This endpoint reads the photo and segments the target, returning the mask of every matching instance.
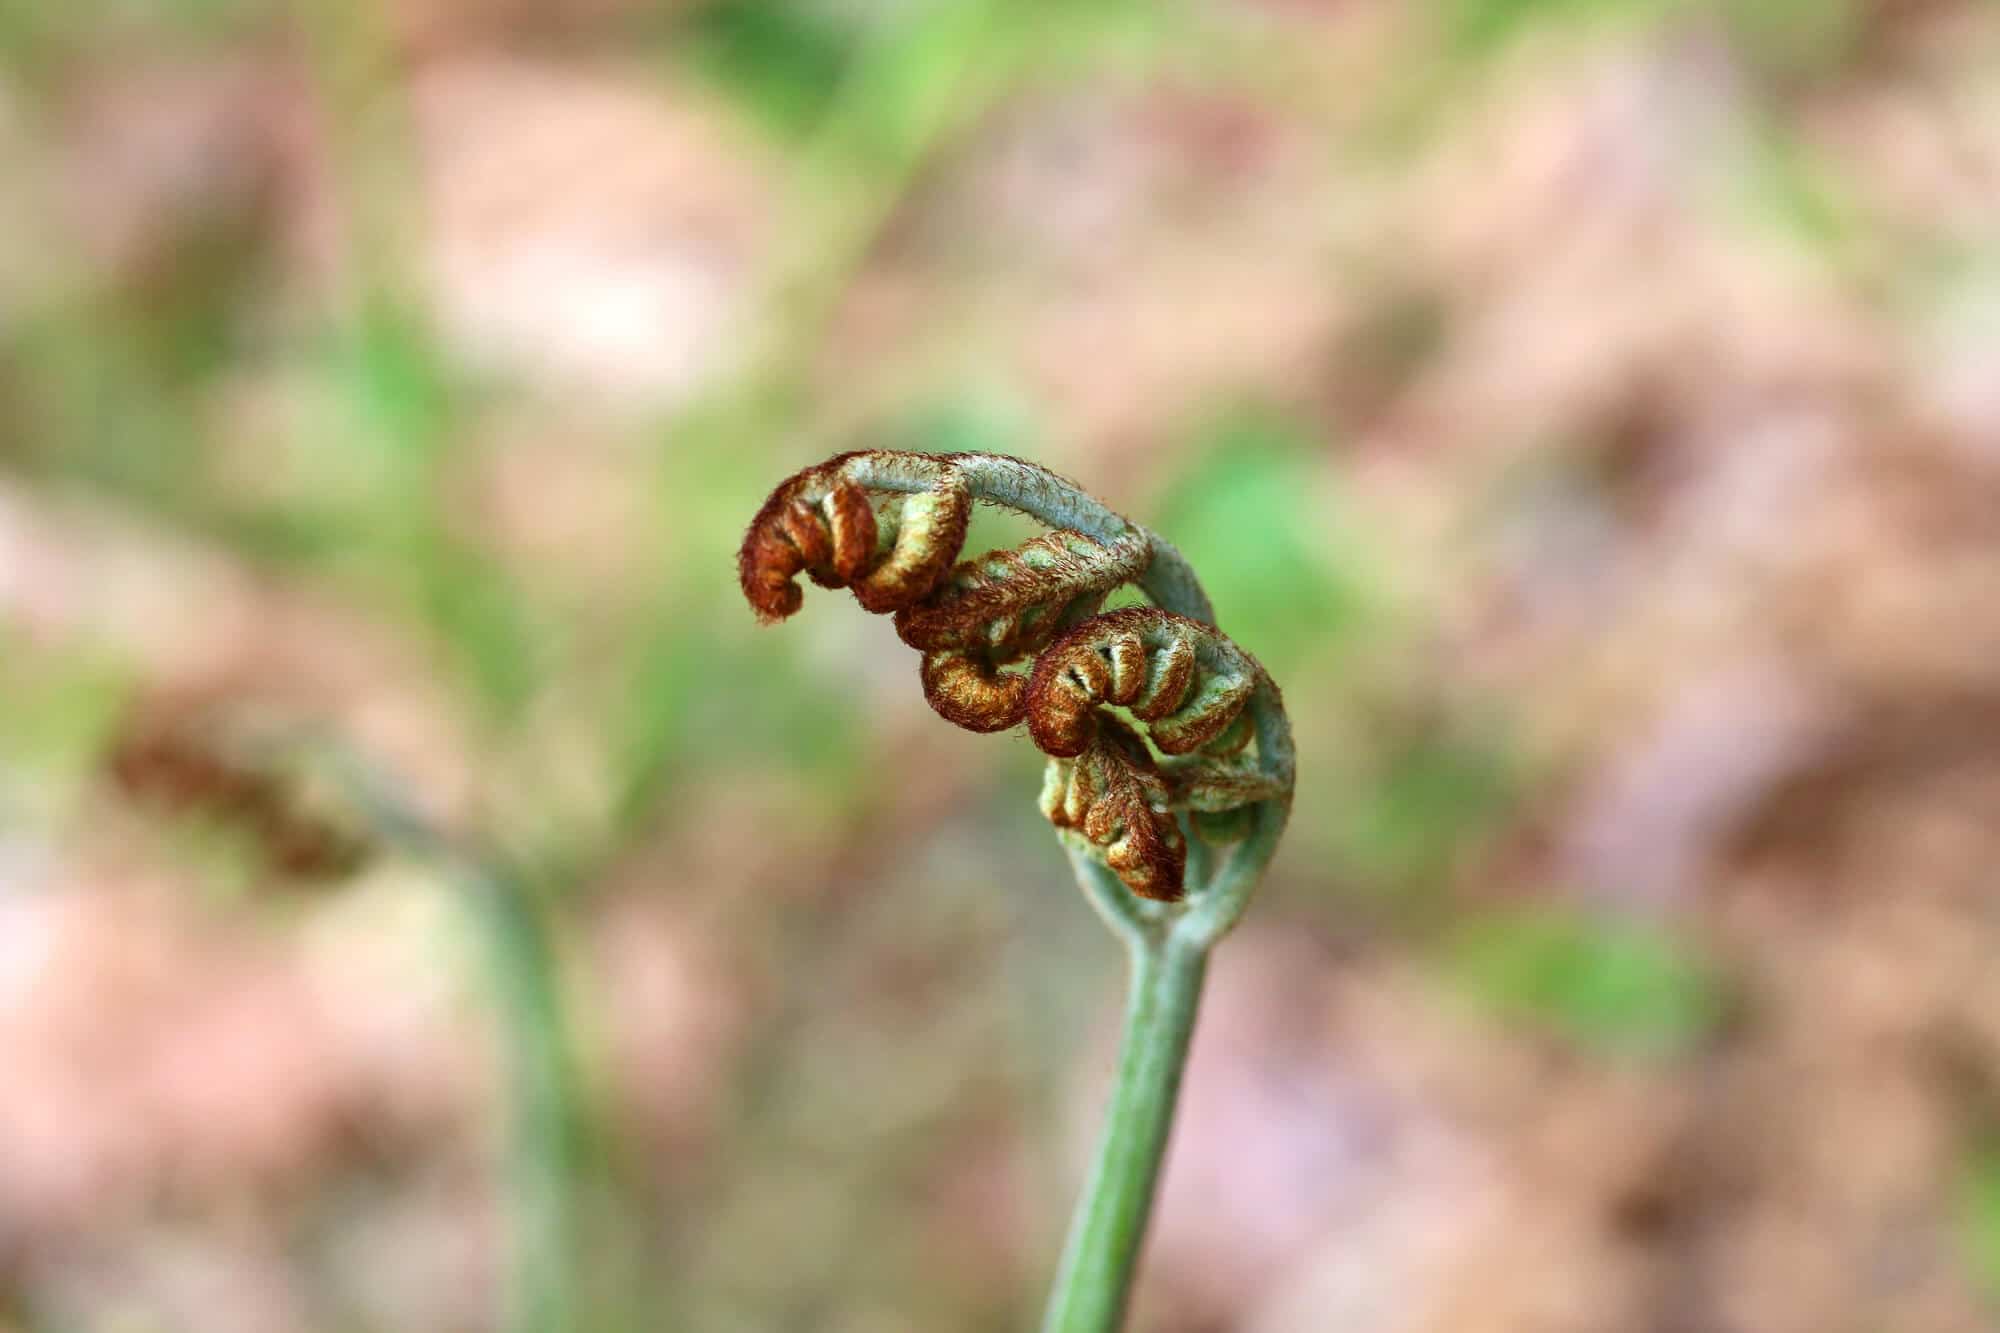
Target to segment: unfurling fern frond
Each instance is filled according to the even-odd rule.
[[[1290,803],[1294,759],[1277,689],[1257,662],[1216,629],[1198,583],[1171,546],[1041,467],[1005,456],[858,451],[798,473],[777,488],[754,519],[738,554],[741,587],[760,620],[779,620],[800,609],[799,573],[826,587],[850,587],[866,610],[894,614],[898,637],[922,654],[920,675],[926,699],[941,716],[968,731],[997,732],[1022,724],[1051,761],[1042,803],[1043,812],[1140,897],[1170,903],[1186,897],[1187,832],[1211,844],[1238,840],[1262,817],[1281,826]],[[1013,547],[959,561],[974,501],[996,503],[1046,522],[1052,530]],[[1102,612],[1107,595],[1135,583],[1156,605]]]

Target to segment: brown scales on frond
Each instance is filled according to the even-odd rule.
[[[859,450],[794,475],[775,490],[753,520],[739,554],[739,580],[754,611],[766,623],[792,615],[803,599],[795,578],[802,572],[824,587],[850,587],[866,610],[895,614],[898,637],[923,654],[920,676],[928,703],[949,722],[974,732],[998,732],[1026,722],[1037,746],[1053,757],[1042,808],[1055,826],[1079,832],[1134,894],[1170,902],[1183,896],[1187,845],[1175,810],[1187,810],[1209,841],[1241,837],[1240,810],[1290,791],[1241,757],[1254,736],[1245,708],[1256,689],[1271,685],[1256,662],[1210,625],[1149,606],[1100,613],[1110,591],[1143,578],[1155,556],[1154,540],[1142,527],[1097,508],[1091,521],[1109,529],[1103,538],[1062,526],[1014,547],[959,561],[973,504],[969,465],[1010,467],[1030,486],[1080,495],[1068,482],[1020,460],[974,455],[915,455]]]
[[[794,579],[802,572],[824,587],[851,587],[864,608],[877,613],[895,612],[927,596],[951,567],[970,523],[971,497],[963,484],[947,477],[935,490],[891,496],[879,514],[865,489],[843,473],[844,466],[867,455],[855,452],[797,474],[774,491],[751,523],[738,555],[739,582],[755,613],[767,624],[797,612],[803,596]]]
[[[1142,573],[1151,550],[1139,539],[1107,546],[1075,531],[1059,531],[1032,538],[1015,549],[993,551],[957,564],[929,596],[897,612],[896,627],[904,642],[924,652],[922,678],[927,699],[944,718],[971,731],[988,732],[1007,730],[1023,721],[1028,704],[1029,674],[1005,668],[1035,657],[1058,635],[1098,611],[1107,592]]]
[[[1148,725],[1148,736],[1164,755],[1187,755],[1202,749],[1238,721],[1262,673],[1256,662],[1211,626],[1154,608],[1129,608],[1094,617],[1071,630],[1039,656],[1029,689],[1027,709],[1031,735],[1044,752],[1061,757],[1081,753],[1096,733],[1099,710],[1114,704]]]
[[[1185,839],[1169,804],[1166,784],[1142,763],[1143,748],[1100,738],[1074,758],[1058,758],[1050,764],[1040,805],[1043,813],[1055,827],[1075,829],[1105,852],[1105,862],[1134,893],[1154,900],[1173,901],[1182,898],[1187,851]]]
[[[843,586],[864,576],[875,554],[878,524],[866,493],[849,481],[837,480],[820,495],[810,496],[808,485],[790,485],[773,494],[752,523],[739,554],[739,576],[743,590],[760,620],[770,623],[796,613],[804,598],[794,579],[802,571],[824,586]]]

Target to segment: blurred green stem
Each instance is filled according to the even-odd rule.
[[[505,1064],[507,1121],[504,1149],[508,1231],[501,1327],[511,1333],[549,1333],[578,1327],[579,1294],[576,1273],[581,1254],[576,1195],[585,1112],[563,999],[556,941],[543,904],[518,872],[461,844],[411,801],[389,775],[335,745],[309,746],[384,842],[448,878],[458,888],[473,924],[484,938],[486,968],[496,997]]]
[[[460,866],[464,887],[487,937],[492,982],[499,993],[502,1025],[508,1048],[508,1119],[506,1169],[512,1231],[503,1327],[521,1333],[574,1328],[578,1301],[574,1271],[580,1259],[575,1194],[579,1109],[553,942],[539,903],[510,874],[477,865]]]
[[[1121,1326],[1173,1120],[1207,965],[1207,946],[1170,930],[1145,930],[1126,934],[1130,968],[1124,1032],[1114,1087],[1094,1165],[1071,1228],[1043,1326],[1045,1333],[1107,1333]]]

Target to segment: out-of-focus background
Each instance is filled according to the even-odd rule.
[[[1264,892],[1215,971],[1134,1325],[1164,1333],[1972,1333],[2000,1316],[2000,6],[1972,0],[125,0],[0,5],[0,1327],[7,1333],[1010,1330],[1033,1326],[1103,1091],[1121,967],[1035,812],[1031,746],[957,732],[930,715],[888,624],[827,593],[781,630],[757,630],[732,583],[740,527],[783,475],[850,446],[1002,450],[1038,459],[1174,538],[1207,578],[1224,626],[1283,683],[1301,745],[1298,812]]]

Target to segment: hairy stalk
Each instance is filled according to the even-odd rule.
[[[1131,968],[1125,1036],[1099,1151],[1069,1233],[1044,1325],[1045,1333],[1109,1333],[1122,1323],[1166,1149],[1210,950],[1240,918],[1289,816],[1296,763],[1278,688],[1255,660],[1221,633],[1194,571],[1171,545],[1043,468],[1006,456],[859,451],[802,471],[777,487],[751,524],[738,557],[740,584],[758,618],[775,622],[800,609],[799,574],[825,587],[850,587],[865,610],[894,615],[899,636],[922,655],[920,676],[928,702],[949,722],[982,733],[1022,727],[1050,760],[1040,804],[1066,846],[1086,898],[1126,946]],[[1013,548],[959,560],[973,503],[1000,504],[1046,523],[1052,531]],[[1153,605],[1103,611],[1105,597],[1124,584],[1136,585]]]

